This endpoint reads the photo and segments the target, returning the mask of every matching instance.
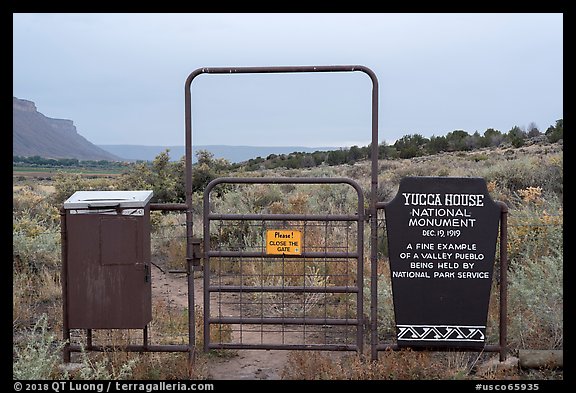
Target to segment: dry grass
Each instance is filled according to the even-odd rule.
[[[561,145],[546,145],[515,149],[487,149],[471,152],[447,153],[408,160],[379,161],[378,201],[388,201],[396,194],[399,180],[405,176],[477,176],[485,178],[492,198],[506,202],[509,207],[509,340],[512,352],[520,348],[563,348],[563,201],[563,159]],[[58,208],[62,200],[55,202],[55,186],[50,183],[34,184],[28,181],[13,185],[13,319],[14,347],[25,348],[30,342],[26,330],[35,325],[40,315],[47,314],[48,326],[54,337],[61,337],[60,237]],[[475,374],[475,367],[480,360],[477,353],[381,352],[379,362],[371,362],[350,354],[340,355],[311,352],[294,352],[283,375],[287,379],[509,379],[525,378],[557,379],[563,376],[542,371],[521,375],[513,371],[494,371],[481,376]],[[228,213],[253,212],[319,214],[356,212],[356,193],[349,187],[276,185],[272,187],[262,185],[254,187],[239,187],[214,200],[213,210]],[[188,370],[187,354],[169,353],[152,353],[138,354],[113,351],[107,353],[89,353],[91,371],[87,376],[106,375],[120,378],[124,364],[129,366],[129,379],[183,379],[191,375],[199,380],[206,377],[206,357],[199,354],[195,369]],[[284,279],[284,285],[354,285],[356,268],[344,262],[327,264],[323,261],[305,261],[282,265],[277,263],[256,263],[230,264],[227,269],[254,277],[254,285],[277,285],[280,272],[292,274]],[[167,268],[183,269],[185,258],[185,234],[182,215],[158,215],[154,217],[153,249],[163,260]],[[151,330],[155,343],[181,343],[187,340],[187,311],[157,300],[153,305],[154,315]],[[367,199],[370,187],[368,161],[337,167],[320,167],[303,170],[265,170],[250,175],[258,176],[294,176],[351,177],[361,185]],[[382,243],[379,264],[379,336],[386,341],[393,337],[393,312],[385,247]],[[310,225],[306,230],[306,245],[310,251],[334,248],[337,240],[349,235],[344,228],[328,228]],[[214,241],[227,241],[235,247],[261,247],[262,234],[249,227],[235,226],[222,231]],[[495,280],[489,309],[488,338],[490,343],[497,342],[498,314],[498,284]],[[212,341],[229,342],[233,331],[230,326],[213,326],[210,333]],[[78,186],[73,179],[60,179],[56,195],[61,196]],[[338,315],[346,300],[334,297],[327,306],[327,315]],[[201,235],[200,201],[195,195],[194,216],[195,235]],[[197,309],[196,331],[197,345],[202,343],[202,311]],[[308,312],[324,300],[311,294],[304,301]],[[99,179],[90,184],[82,178],[80,186],[104,188],[106,179]],[[369,297],[370,279],[364,279],[365,295]],[[126,338],[120,336],[113,339],[121,341]],[[365,257],[369,242],[365,241]],[[365,265],[366,278],[370,267]],[[366,302],[366,315],[370,305]]]
[[[460,380],[467,379],[490,380],[508,380],[531,379],[531,372],[526,373],[517,368],[491,367],[478,374],[479,366],[495,356],[480,353],[460,352],[436,352],[414,351],[407,349],[398,351],[387,351],[379,352],[378,361],[372,361],[368,359],[368,355],[346,354],[338,356],[332,353],[320,352],[290,352],[288,363],[282,375],[282,379],[309,380]],[[556,374],[553,379],[558,379]]]
[[[161,214],[160,212],[154,211],[151,216],[151,221],[153,229],[151,236],[153,255],[154,261],[166,269],[181,270],[185,270],[186,264],[186,238],[185,215],[180,213]]]
[[[428,352],[415,352],[408,350],[402,351],[384,351],[379,354],[379,360],[375,362],[362,358],[357,355],[346,355],[337,359],[333,356],[319,352],[295,352],[291,353],[288,364],[283,375],[283,379],[318,380],[407,380],[420,379],[461,379],[463,371],[462,360],[455,367],[453,354],[450,368],[445,364],[438,362],[436,354]]]

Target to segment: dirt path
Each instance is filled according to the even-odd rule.
[[[206,368],[209,374],[208,378],[216,380],[274,380],[281,379],[281,374],[288,360],[289,351],[277,350],[237,350],[238,355],[231,357],[220,357],[212,356],[207,358]],[[164,274],[153,268],[152,281],[153,298],[165,298],[169,292],[170,299],[177,308],[187,309],[187,283],[185,275],[171,274]],[[194,282],[195,304],[203,307],[203,278],[196,278]],[[242,341],[246,343],[259,343],[261,333],[257,332],[244,331],[242,335]],[[222,307],[222,314],[234,314],[225,303]],[[236,332],[232,331],[232,341],[238,341],[238,337],[235,337]],[[287,335],[284,339],[288,344],[292,338]]]

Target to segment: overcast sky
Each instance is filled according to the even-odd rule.
[[[320,65],[364,65],[375,71],[379,81],[379,140],[391,142],[407,134],[442,135],[459,128],[470,133],[494,128],[507,133],[514,125],[525,127],[533,122],[543,131],[563,116],[563,15],[558,13],[377,14],[13,14],[13,96],[35,102],[39,111],[48,117],[72,119],[80,134],[96,144],[184,145],[184,85],[188,74],[201,67]],[[362,72],[322,74],[200,75],[192,83],[194,144],[252,145],[257,146],[334,146],[367,145],[371,138],[371,80]]]

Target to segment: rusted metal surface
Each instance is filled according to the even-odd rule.
[[[63,362],[70,362],[72,352],[81,352],[82,348],[92,351],[107,351],[118,350],[132,352],[187,352],[189,355],[189,364],[192,365],[194,361],[195,349],[194,345],[195,335],[194,328],[188,330],[188,345],[176,344],[150,344],[149,339],[148,322],[142,327],[142,321],[137,322],[138,327],[142,329],[142,345],[135,344],[125,345],[119,345],[115,343],[110,345],[94,344],[93,339],[95,328],[80,329],[85,331],[85,343],[83,346],[75,344],[71,344],[71,330],[79,330],[69,325],[69,300],[68,288],[69,284],[68,273],[68,251],[69,245],[67,233],[70,230],[67,224],[71,215],[74,221],[79,216],[89,216],[85,214],[67,214],[67,210],[62,208],[60,213],[61,215],[62,278],[63,298],[63,337],[66,342],[63,352]],[[150,210],[161,211],[186,211],[188,207],[184,204],[165,204],[151,203],[149,206]],[[189,288],[188,299],[189,304],[194,304],[193,292]],[[188,287],[190,288],[190,282],[194,280],[192,275],[187,275]],[[193,321],[194,316],[192,312],[189,318],[189,326],[194,326],[190,321]],[[148,211],[144,211],[142,215],[149,216]],[[115,213],[122,215],[121,209]],[[149,251],[149,244],[144,246]],[[143,295],[149,297],[147,293]],[[147,316],[144,321],[149,319]],[[93,325],[90,321],[89,325]]]
[[[84,348],[92,351],[101,352],[117,351],[134,352],[189,352],[189,346],[185,345],[176,345],[173,344],[169,345],[93,345],[89,348]],[[82,352],[82,347],[78,345],[71,345],[69,348],[71,352]]]
[[[150,210],[153,211],[185,211],[187,210],[187,206],[186,204],[174,203],[150,203]]]
[[[358,258],[360,254],[357,252],[303,252],[299,256],[289,255],[271,255],[256,251],[244,251],[240,254],[235,251],[211,250],[205,253],[205,256],[210,257],[234,257],[239,256],[247,258],[251,257],[256,258],[264,257],[271,258],[282,258],[286,259],[295,258]],[[287,218],[283,221],[298,221]],[[242,222],[246,220],[238,220]],[[305,220],[297,220],[301,222]],[[312,219],[307,221],[313,221]]]
[[[67,272],[68,260],[68,244],[67,237],[66,210],[62,207],[60,210],[61,232],[61,256],[62,260],[61,273],[62,297],[63,339],[64,343],[63,352],[63,360],[66,364],[70,362],[70,331],[68,321],[68,276]]]
[[[62,268],[63,307],[63,337],[66,342],[63,353],[63,362],[70,362],[70,353],[81,351],[82,347],[71,343],[71,329],[84,329],[86,342],[84,348],[91,351],[123,350],[143,352],[162,351],[183,351],[192,353],[190,345],[149,345],[148,325],[151,320],[150,226],[149,210],[170,211],[179,211],[186,210],[187,206],[183,204],[149,204],[139,212],[131,208],[121,208],[115,203],[107,212],[101,208],[69,209],[61,208]],[[133,329],[142,329],[142,345],[130,345],[126,346],[93,344],[93,329]]]
[[[220,178],[207,185],[204,195],[204,332],[212,332],[204,335],[204,350],[217,349],[286,349],[353,350],[362,352],[364,323],[363,312],[363,253],[364,203],[362,191],[358,184],[347,178]],[[219,184],[278,184],[349,185],[355,190],[358,202],[355,214],[335,215],[335,221],[330,214],[232,214],[212,213],[210,206],[211,191]],[[300,255],[267,254],[264,232],[268,229],[281,229],[303,230]],[[213,224],[248,226],[259,239],[251,243],[247,239],[240,248],[222,249],[221,239],[213,239],[217,244],[211,243]],[[344,235],[331,244],[325,235],[322,244],[307,238],[308,232],[319,229]],[[336,266],[346,273],[334,278],[342,281],[338,284],[328,284],[329,277],[326,272]],[[221,310],[226,307],[234,308],[234,315],[226,315]],[[330,302],[341,305],[328,312]],[[273,272],[282,272],[279,276],[268,269],[274,265]],[[228,336],[230,332],[234,333],[235,341]],[[270,279],[277,284],[269,285]],[[240,263],[240,269],[233,268]]]
[[[507,277],[508,265],[507,244],[508,222],[507,224],[508,210],[507,205],[503,202],[498,202],[501,208],[500,233],[500,302],[499,325],[499,345],[500,361],[502,362],[506,360],[508,350],[507,343],[507,302],[508,304],[507,289],[508,281]]]
[[[66,213],[66,267],[65,277],[67,298],[66,307],[68,329],[119,329],[144,328],[151,320],[150,239],[149,207],[145,206],[143,216],[92,213],[86,208],[87,214],[74,214]]]

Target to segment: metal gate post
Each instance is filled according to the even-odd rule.
[[[70,332],[68,320],[68,292],[67,288],[68,284],[67,273],[68,268],[67,245],[68,247],[67,238],[67,232],[66,221],[67,215],[66,211],[63,207],[60,209],[61,229],[61,246],[62,262],[61,273],[62,297],[63,327],[62,326],[64,345],[63,350],[63,363],[70,363],[71,358],[70,353]]]
[[[371,360],[377,360],[377,349],[376,347],[378,339],[377,330],[377,282],[378,275],[377,266],[377,246],[378,242],[377,227],[377,201],[378,179],[378,161],[379,157],[378,136],[378,81],[375,74],[370,75],[373,83],[372,98],[372,128],[371,151],[371,179],[370,202],[370,228],[371,234],[370,249],[371,273],[370,271],[371,295],[370,317],[371,325]]]
[[[500,234],[500,298],[499,331],[499,357],[501,362],[506,361],[507,349],[507,272],[508,268],[507,243],[507,224],[508,206],[503,202],[499,202],[501,209]]]

